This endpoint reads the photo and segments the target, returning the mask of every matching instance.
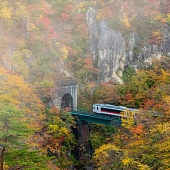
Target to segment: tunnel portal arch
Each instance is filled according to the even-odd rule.
[[[73,110],[73,97],[68,93],[67,93],[63,95],[61,102],[61,108],[71,108],[69,109]]]
[[[70,110],[77,110],[77,97],[78,85],[76,80],[71,78],[72,79],[68,79],[57,81],[55,84],[55,96],[52,101],[54,105],[58,107],[59,109],[68,107],[72,109]]]

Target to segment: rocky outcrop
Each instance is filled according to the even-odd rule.
[[[118,32],[113,30],[107,25],[106,21],[101,21],[99,25],[100,31],[100,37],[97,45],[99,57],[98,60],[98,66],[100,70],[100,75],[99,79],[100,81],[104,81],[106,82],[111,81],[115,83],[120,82],[118,83],[122,83],[122,81],[120,78],[122,75],[122,71],[124,70],[125,52],[125,43],[121,33]]]
[[[155,59],[159,60],[161,58],[162,52],[158,45],[150,44],[147,41],[146,43],[143,47],[141,44],[141,41],[140,36],[136,33],[131,33],[126,39],[127,42],[126,47],[127,51],[126,49],[125,66],[127,66],[132,67],[140,69],[144,68],[153,63],[151,62]]]
[[[124,67],[125,57],[125,43],[121,33],[118,32],[113,30],[108,26],[107,22],[103,20],[98,23],[97,24],[96,17],[96,11],[94,8],[90,8],[87,13],[87,22],[89,30],[90,42],[89,41],[90,46],[91,54],[92,52],[94,62],[95,64],[99,69],[98,81],[101,82],[108,82],[110,81],[116,83],[122,83],[122,82],[121,78]]]
[[[87,23],[89,31],[89,45],[91,53],[93,57],[93,61],[96,62],[95,64],[97,65],[98,62],[97,62],[98,58],[99,57],[97,44],[98,44],[100,34],[99,31],[99,26],[96,20],[96,15],[97,11],[93,8],[91,8],[87,11],[86,15]]]
[[[162,50],[163,54],[170,56],[170,31],[169,31],[166,29],[164,29],[163,32],[163,38],[164,40],[162,44]]]
[[[160,45],[152,44],[148,42],[142,42],[142,39],[138,33],[138,32],[134,33],[134,32],[130,33],[124,37],[123,37],[121,33],[110,28],[106,20],[97,21],[96,19],[97,9],[90,7],[86,14],[86,19],[89,31],[89,44],[91,53],[93,57],[94,66],[95,66],[99,69],[98,80],[100,82],[105,82],[122,83],[121,77],[125,67],[133,67],[139,69],[145,68],[152,63],[152,61],[156,59],[158,60],[161,58],[162,54],[166,55],[170,55],[170,32],[166,29],[162,29],[162,32],[164,41]]]

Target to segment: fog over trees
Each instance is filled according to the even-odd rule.
[[[0,0],[0,170],[14,170],[18,169],[41,170],[71,169],[128,170],[170,170],[170,164],[170,73],[170,0],[63,0]],[[136,120],[132,117],[122,120],[122,126],[119,127],[90,123],[90,136],[88,140],[90,154],[86,152],[86,147],[81,144],[78,135],[76,120],[71,115],[68,108],[61,110],[54,103],[59,97],[56,92],[56,83],[62,80],[75,80],[79,86],[77,99],[78,109],[92,112],[92,105],[96,103],[111,104],[118,106],[124,106],[137,109],[145,114],[138,115]],[[152,113],[156,113],[154,117]]]

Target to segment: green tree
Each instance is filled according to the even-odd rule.
[[[45,159],[45,155],[41,151],[38,145],[36,140],[33,140],[33,136],[38,136],[34,133],[41,129],[42,118],[44,118],[42,112],[44,108],[40,100],[37,95],[35,95],[31,88],[24,81],[21,77],[10,74],[4,69],[0,69],[0,84],[1,88],[0,89],[0,138],[1,170],[3,169],[3,159],[9,166],[20,165],[27,166],[28,170],[40,164],[44,165],[43,164],[43,159]],[[38,152],[34,150],[37,148]],[[13,155],[17,155],[14,158]],[[38,154],[42,154],[41,156]]]
[[[5,153],[12,148],[17,148],[18,150],[22,150],[22,146],[23,148],[25,142],[26,136],[32,132],[32,131],[28,126],[29,122],[24,116],[21,111],[13,106],[9,105],[3,105],[1,102],[0,107],[0,145],[1,149],[0,160],[0,170],[3,170],[3,164]]]

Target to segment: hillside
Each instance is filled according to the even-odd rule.
[[[153,170],[170,169],[169,127],[170,113],[170,0],[164,0],[65,0],[0,0],[0,7],[0,131],[0,170],[15,169],[68,169],[72,167],[79,169],[88,169],[88,167],[95,169],[109,169],[122,170],[126,169],[141,170]],[[66,78],[74,79],[79,83],[78,100],[78,108],[90,111],[94,103],[106,103],[124,106],[145,111],[148,122],[141,119],[134,123],[134,119],[125,120],[121,128],[114,128],[91,124],[92,133],[89,140],[93,149],[93,156],[89,159],[85,152],[81,159],[76,159],[75,154],[76,148],[79,144],[73,131],[76,125],[74,119],[67,111],[62,112],[52,103],[57,97],[55,93],[56,82]],[[149,115],[151,111],[157,112],[161,115],[155,119]],[[83,151],[84,148],[80,146],[79,150]]]

